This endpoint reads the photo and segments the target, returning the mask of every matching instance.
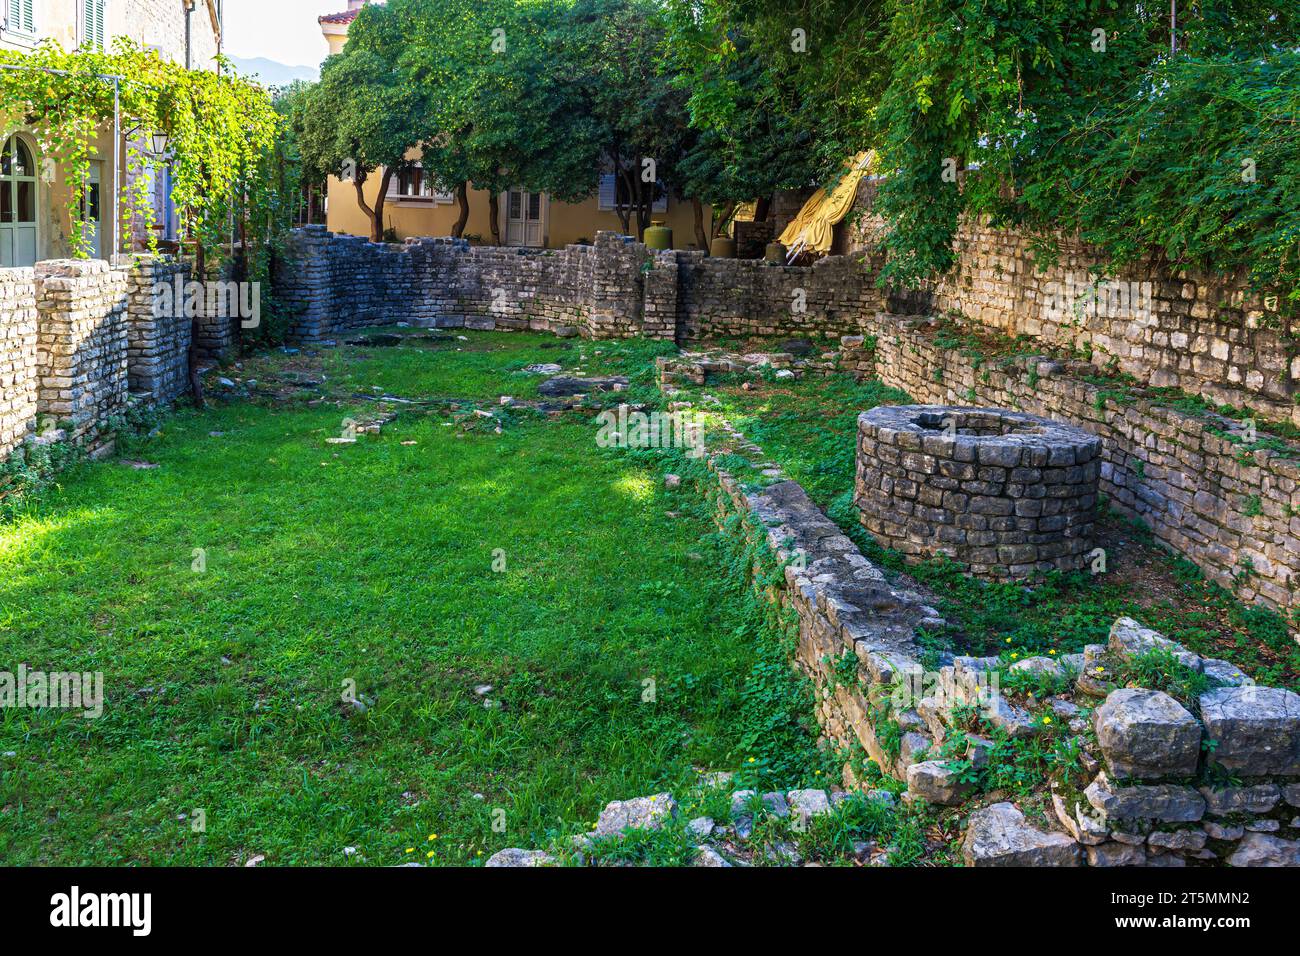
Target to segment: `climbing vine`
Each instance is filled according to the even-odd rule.
[[[83,212],[93,148],[99,136],[112,136],[116,89],[121,132],[126,140],[122,163],[127,174],[119,225],[125,235],[132,220],[144,227],[151,251],[156,251],[149,176],[141,175],[151,161],[165,162],[171,169],[173,202],[178,212],[183,241],[206,261],[218,261],[226,244],[236,242],[245,280],[265,274],[270,246],[289,222],[297,178],[284,176],[280,137],[282,122],[265,90],[238,77],[219,59],[220,71],[188,70],[125,38],[117,38],[112,51],[67,52],[55,43],[44,43],[29,53],[0,50],[0,65],[24,68],[0,70],[0,139],[22,128],[33,133],[43,158],[41,177],[50,181],[56,160],[69,189],[70,244],[76,257],[89,256],[92,231]],[[157,132],[167,135],[165,155],[152,156],[152,139]]]

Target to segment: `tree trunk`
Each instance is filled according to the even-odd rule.
[[[234,279],[238,282],[243,283],[248,281],[250,273],[247,243],[246,202],[241,202],[238,207],[238,228],[239,254],[236,260]],[[243,317],[239,314],[241,310],[237,308],[232,310],[231,323],[232,341],[235,343],[237,354],[243,352]]]
[[[623,234],[631,236],[631,224],[634,206],[632,201],[638,194],[636,179],[634,173],[630,170],[621,170],[619,174],[623,179],[627,200],[626,204],[619,204],[617,185],[615,191],[615,208],[619,218]]]
[[[394,168],[386,167],[381,182],[375,205],[375,213],[373,219],[372,242],[384,242],[384,235],[383,215],[385,207],[387,192],[394,174]]]
[[[772,196],[764,196],[759,198],[756,202],[754,218],[754,222],[765,222],[770,215],[772,200]]]
[[[459,208],[458,218],[453,226],[452,236],[456,238],[462,237],[469,218],[470,210],[468,198],[468,183],[461,183],[456,189],[456,197]]]
[[[698,245],[702,249],[707,253],[709,249],[709,236],[704,227],[704,220],[703,205],[701,201],[698,197],[692,197],[691,201],[693,209],[695,238]]]
[[[501,245],[500,238],[500,227],[499,218],[500,206],[499,195],[495,190],[490,192],[490,226],[493,244],[498,246]]]
[[[353,181],[358,205],[368,218],[371,224],[371,231],[373,236],[374,229],[375,215],[374,211],[366,201],[364,193],[364,186],[368,179],[368,174],[362,170],[357,170]]]
[[[729,201],[719,210],[714,210],[713,221],[711,225],[711,238],[717,238],[723,234],[726,224],[732,219],[736,205],[735,201]]]

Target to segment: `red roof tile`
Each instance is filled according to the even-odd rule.
[[[324,15],[318,18],[319,23],[345,24],[353,21],[359,13],[359,10],[351,10],[339,13]]]

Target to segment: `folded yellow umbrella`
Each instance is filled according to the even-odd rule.
[[[778,240],[788,249],[824,253],[830,250],[833,240],[833,227],[844,219],[856,200],[858,186],[875,161],[874,151],[866,151],[856,155],[845,164],[845,171],[830,193],[823,188],[817,190],[783,232]]]

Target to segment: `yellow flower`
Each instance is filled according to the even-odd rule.
[[[405,853],[409,854],[414,852],[414,847],[410,847],[406,848]]]
[[[475,852],[477,857],[481,857],[484,853],[480,850]]]
[[[748,763],[753,763],[755,762],[755,758],[751,757],[749,758],[748,759]]]
[[[1051,649],[1048,653],[1053,656],[1057,654],[1057,652],[1055,649]]]
[[[1100,674],[1104,673],[1104,667],[1099,665],[1095,669],[1095,673]]]
[[[438,835],[435,833],[429,835],[427,839],[430,841],[438,839]]]
[[[1043,724],[1051,724],[1052,720],[1050,716],[1043,716]]]
[[[1005,638],[1005,643],[1008,644],[1012,643],[1012,638],[1010,637]]]
[[[1010,655],[1013,660],[1018,658],[1018,656],[1019,656],[1017,652],[1014,652]]]
[[[433,850],[426,852],[426,858],[433,858],[435,854]]]

